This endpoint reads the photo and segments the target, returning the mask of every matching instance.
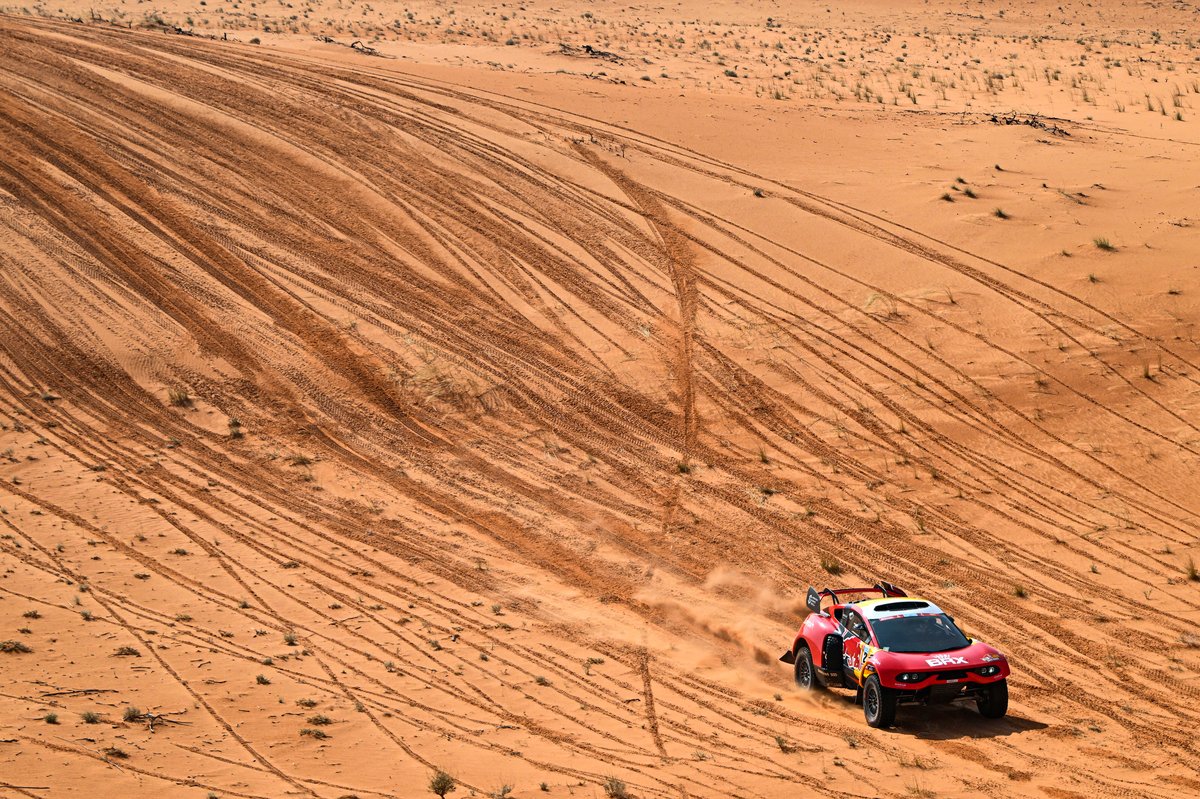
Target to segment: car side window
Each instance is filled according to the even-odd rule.
[[[848,630],[862,641],[866,642],[870,640],[870,635],[865,623],[861,616],[856,612],[847,610],[843,617],[844,622]]]

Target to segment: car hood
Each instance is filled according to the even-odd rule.
[[[921,671],[936,669],[970,668],[1004,661],[1004,656],[993,647],[982,642],[972,641],[970,645],[961,649],[932,653],[899,653],[880,649],[873,652],[873,658],[882,666],[903,671]]]

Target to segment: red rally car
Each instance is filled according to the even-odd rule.
[[[870,588],[808,589],[807,604],[810,611],[791,648],[779,660],[794,665],[796,683],[807,691],[822,685],[856,688],[856,702],[862,703],[867,724],[882,729],[894,724],[897,704],[946,703],[959,700],[973,700],[983,716],[997,720],[1006,714],[1008,703],[1007,679],[1010,669],[1006,657],[993,647],[967,637],[947,614],[928,600],[910,596],[890,583],[882,582]],[[844,600],[848,594],[871,597]],[[825,597],[833,603],[822,609]]]

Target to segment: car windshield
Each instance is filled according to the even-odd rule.
[[[902,616],[875,621],[872,625],[879,645],[893,652],[910,653],[932,653],[960,649],[969,645],[969,641],[948,616],[942,614]]]

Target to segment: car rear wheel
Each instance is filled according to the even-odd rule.
[[[983,688],[976,700],[979,711],[986,718],[998,719],[1005,716],[1008,708],[1008,690],[1006,680],[1003,679]]]
[[[802,642],[798,645],[795,655],[794,671],[796,684],[803,690],[810,691],[817,687],[813,663],[810,651],[806,643]]]
[[[863,689],[863,703],[865,719],[870,727],[877,728],[887,728],[894,724],[898,697],[895,691],[882,686],[877,675],[872,674],[867,680]]]

